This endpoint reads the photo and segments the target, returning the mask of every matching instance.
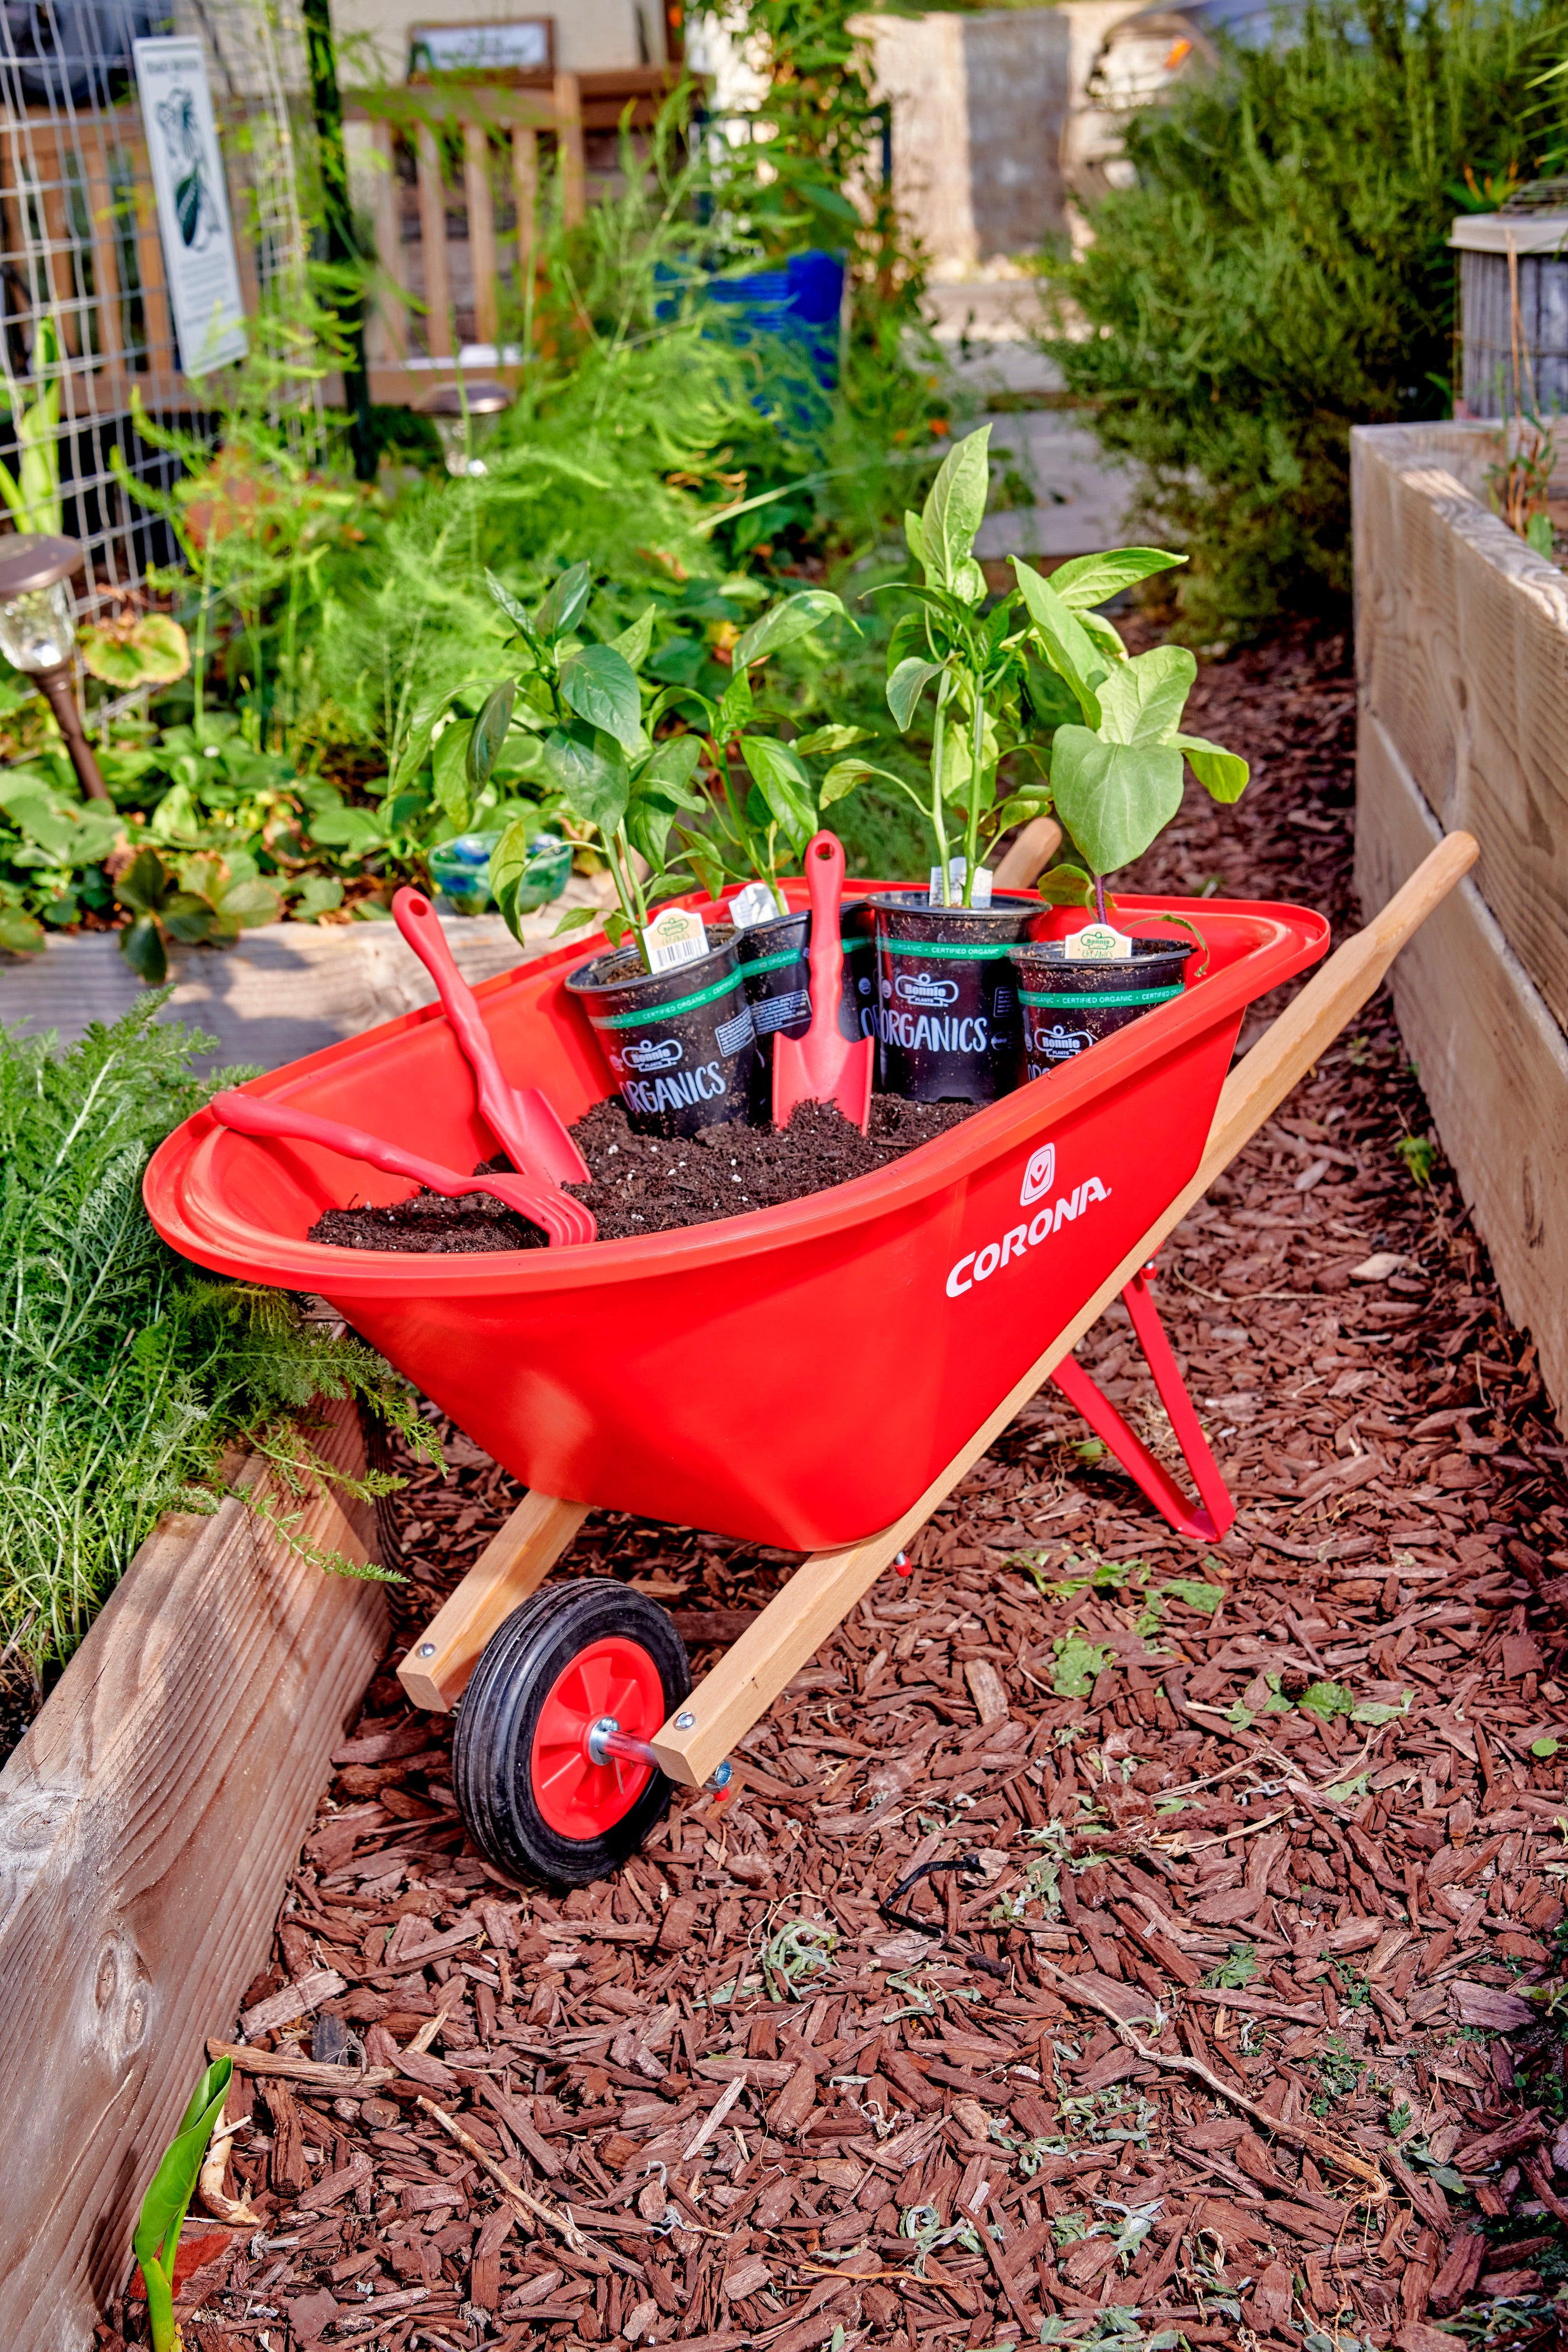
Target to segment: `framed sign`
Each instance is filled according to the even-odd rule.
[[[552,70],[554,62],[554,18],[548,17],[506,21],[413,25],[409,29],[411,77],[422,74]]]
[[[172,318],[183,375],[195,380],[243,357],[247,350],[247,337],[226,188],[204,52],[196,37],[174,37],[136,39],[133,51]]]

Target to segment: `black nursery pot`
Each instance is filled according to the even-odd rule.
[[[1152,1009],[1183,993],[1186,961],[1197,951],[1194,943],[1145,937],[1134,937],[1132,959],[1102,962],[1067,961],[1061,941],[1028,941],[1009,950],[1019,999],[1020,1016],[1017,1052],[1017,1084],[1047,1076]]]
[[[590,1017],[635,1132],[665,1139],[692,1134],[715,1125],[747,1119],[763,1068],[737,952],[737,938],[732,932],[703,958],[655,975],[646,974],[635,949],[622,948],[576,969],[565,982]]]
[[[982,1104],[997,1099],[1018,1085],[1016,985],[1008,955],[1040,907],[1035,897],[1001,895],[987,908],[934,908],[924,893],[912,891],[875,897],[877,988],[878,1087],[883,1092],[919,1101],[956,1100]]]
[[[839,1024],[841,1034],[856,1040],[875,1035],[876,981],[875,908],[869,898],[844,902],[841,915],[841,940],[843,955]]]
[[[747,999],[750,1005],[764,1069],[771,1071],[774,1036],[779,1033],[797,1039],[809,1030],[810,1016],[809,951],[811,919],[809,910],[776,917],[744,929],[737,934],[737,947]]]

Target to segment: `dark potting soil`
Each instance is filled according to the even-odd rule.
[[[591,1185],[570,1188],[593,1211],[603,1241],[666,1231],[760,1210],[820,1192],[875,1171],[947,1130],[972,1113],[965,1103],[920,1104],[891,1097],[873,1097],[868,1132],[864,1137],[831,1105],[809,1100],[798,1106],[786,1129],[720,1125],[686,1138],[655,1139],[633,1133],[620,1103],[612,1097],[596,1105],[571,1130],[594,1174]]]
[[[601,1100],[570,1129],[593,1175],[591,1183],[568,1188],[594,1213],[601,1242],[643,1235],[749,1213],[814,1193],[877,1170],[954,1127],[976,1108],[963,1103],[925,1104],[874,1096],[865,1137],[831,1104],[801,1103],[785,1129],[725,1124],[687,1138],[654,1139],[634,1133],[618,1099]],[[333,1246],[444,1254],[507,1250],[542,1245],[541,1230],[486,1195],[470,1193],[455,1200],[423,1191],[401,1204],[326,1211],[310,1230],[308,1239]],[[484,1166],[498,1171],[510,1164],[499,1158]]]

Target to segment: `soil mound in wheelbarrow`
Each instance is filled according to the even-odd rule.
[[[831,1104],[800,1104],[786,1129],[723,1125],[687,1138],[654,1139],[633,1133],[619,1101],[598,1102],[570,1129],[592,1173],[591,1183],[569,1188],[594,1212],[601,1242],[645,1235],[768,1208],[874,1171],[959,1123],[976,1107],[964,1103],[925,1104],[877,1096],[864,1138]],[[388,1206],[328,1210],[309,1230],[309,1240],[339,1247],[438,1254],[507,1251],[543,1245],[541,1230],[484,1193],[452,1199],[422,1191],[409,1199]],[[510,1164],[498,1158],[485,1165],[498,1171]]]

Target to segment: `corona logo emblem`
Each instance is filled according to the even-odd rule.
[[[1027,1164],[1019,1197],[1020,1206],[1028,1206],[1049,1192],[1053,1185],[1055,1173],[1055,1149],[1053,1143],[1047,1143],[1035,1151]]]

